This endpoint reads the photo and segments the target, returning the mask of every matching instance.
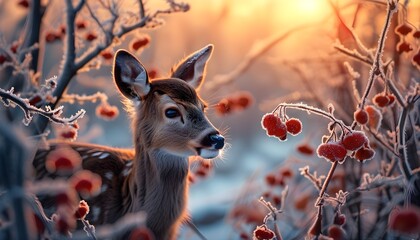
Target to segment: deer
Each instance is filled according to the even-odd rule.
[[[199,90],[205,78],[206,66],[213,51],[213,45],[208,45],[188,56],[173,68],[169,78],[149,79],[148,72],[138,59],[126,50],[119,49],[115,54],[112,71],[115,85],[125,100],[131,118],[133,135],[133,149],[121,149],[90,144],[70,143],[70,147],[79,153],[82,158],[82,168],[89,170],[101,176],[104,189],[98,196],[86,200],[91,208],[91,213],[86,218],[93,224],[104,224],[113,223],[128,213],[134,213],[142,211],[147,214],[146,225],[153,233],[157,239],[176,239],[180,226],[188,219],[187,206],[189,185],[188,178],[191,157],[198,156],[204,159],[212,159],[218,157],[223,149],[225,142],[223,135],[214,127],[205,114],[207,104],[199,95]],[[49,150],[38,150],[33,163],[37,180],[53,177],[45,168],[45,156],[51,151],[59,146],[61,142],[52,142]]]

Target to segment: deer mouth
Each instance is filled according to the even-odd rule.
[[[209,159],[217,157],[219,155],[220,151],[219,149],[205,148],[195,148],[198,156],[203,157],[201,158]]]

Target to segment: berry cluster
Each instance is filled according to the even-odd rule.
[[[398,53],[400,54],[404,53],[408,53],[414,50],[414,49],[407,39],[410,34],[414,39],[420,39],[420,30],[414,28],[413,26],[406,22],[405,22],[395,27],[395,32],[400,36],[400,40],[397,44],[396,48]],[[417,52],[413,55],[412,60],[413,65],[414,65],[418,68],[420,68],[420,48],[418,48]]]
[[[342,163],[346,156],[350,154],[354,156],[357,160],[363,162],[363,161],[372,159],[375,153],[373,149],[370,148],[368,139],[363,131],[352,131],[345,134],[341,141],[329,141],[320,145],[317,150],[318,156],[323,158],[331,162],[338,162]]]
[[[251,106],[253,102],[253,98],[251,94],[248,92],[241,92],[234,94],[231,96],[221,99],[216,106],[216,112],[220,115],[226,115],[231,113],[235,111],[241,111]]]
[[[288,133],[294,136],[298,134],[302,131],[302,124],[300,120],[295,118],[293,118],[287,119],[285,123],[282,122],[281,118],[274,114],[274,113],[270,113],[264,115],[261,122],[263,130],[264,129],[265,129],[268,136],[272,136],[277,137],[280,141],[284,141],[287,139],[287,135]]]
[[[383,107],[391,106],[395,101],[395,96],[391,94],[380,93],[376,95],[375,95],[372,100],[375,105],[382,108]]]
[[[204,161],[200,161],[199,164],[198,168],[194,169],[189,172],[188,179],[190,183],[195,183],[197,177],[200,178],[204,178],[208,176],[213,168],[213,167],[210,162],[203,160]]]
[[[104,102],[97,106],[96,111],[96,115],[101,118],[107,120],[112,120],[119,116],[119,111],[117,107],[116,106],[112,106],[105,102]]]

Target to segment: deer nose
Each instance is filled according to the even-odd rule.
[[[222,135],[218,134],[210,134],[208,137],[212,146],[214,146],[215,149],[222,149],[224,147],[224,143],[225,139]]]

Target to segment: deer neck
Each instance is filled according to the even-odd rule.
[[[148,217],[147,222],[148,227],[156,232],[163,231],[176,222],[184,215],[187,198],[187,192],[188,188],[187,179],[189,167],[188,162],[188,158],[175,156],[161,149],[147,150],[141,146],[137,146],[132,170],[126,181],[126,185],[129,189],[131,204],[129,211],[133,212],[146,211]]]

